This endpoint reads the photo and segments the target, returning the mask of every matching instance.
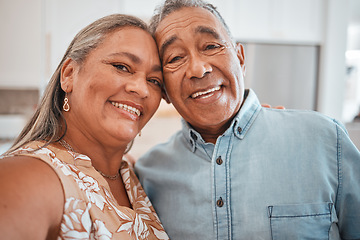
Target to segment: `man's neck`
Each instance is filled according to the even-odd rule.
[[[211,143],[215,144],[219,136],[221,136],[229,127],[232,121],[232,118],[223,124],[214,126],[208,126],[208,127],[204,129],[202,128],[191,126],[192,125],[188,124],[197,131],[201,136],[206,143]]]

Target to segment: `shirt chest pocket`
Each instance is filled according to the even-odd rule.
[[[272,237],[273,240],[288,240],[290,239],[295,240],[299,239],[304,240],[316,239],[317,240],[328,240],[330,228],[332,223],[337,221],[336,214],[332,203],[320,203],[318,204],[306,204],[288,205],[268,206],[268,213],[270,222]]]

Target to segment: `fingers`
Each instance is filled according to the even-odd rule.
[[[273,107],[269,104],[262,104],[261,103],[262,107],[268,108],[279,109],[286,109],[284,106],[280,105]]]

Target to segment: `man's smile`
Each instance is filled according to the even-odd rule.
[[[206,98],[212,96],[212,95],[215,91],[219,91],[221,87],[222,86],[218,86],[216,87],[215,87],[208,89],[204,91],[200,91],[196,92],[191,95],[191,98],[195,99],[196,98]]]

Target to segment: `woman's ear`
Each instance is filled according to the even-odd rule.
[[[64,63],[61,69],[61,74],[60,81],[61,87],[64,92],[68,93],[72,92],[74,76],[75,72],[75,64],[76,64],[71,58],[67,58],[64,62]]]

